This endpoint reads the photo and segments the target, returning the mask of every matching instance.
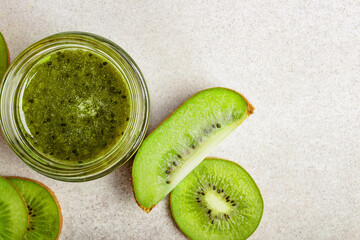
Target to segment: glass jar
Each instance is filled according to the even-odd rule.
[[[116,44],[102,37],[93,34],[81,32],[65,32],[50,36],[32,45],[23,51],[11,64],[2,81],[0,90],[1,98],[0,104],[1,118],[1,127],[7,141],[15,153],[29,166],[38,172],[51,178],[63,181],[76,182],[88,181],[99,178],[113,171],[132,157],[139,147],[146,133],[149,119],[149,96],[146,84],[139,68],[130,56]],[[39,151],[30,144],[21,128],[24,118],[19,109],[21,106],[21,94],[30,80],[27,76],[29,72],[40,60],[49,55],[65,49],[79,49],[91,51],[101,56],[111,63],[121,74],[127,85],[130,96],[130,119],[122,136],[111,149],[96,157],[90,161],[71,163],[55,161]]]

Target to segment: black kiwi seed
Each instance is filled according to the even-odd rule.
[[[190,146],[194,149],[197,147],[194,145]]]
[[[170,173],[170,170],[166,170],[165,173],[168,174]]]
[[[201,192],[199,191],[196,193],[201,194]]]
[[[208,209],[208,214],[212,213],[211,212],[211,208],[209,211]]]
[[[234,203],[234,200],[233,200],[229,203]]]
[[[216,186],[214,184],[213,189],[214,190],[216,190]]]
[[[214,224],[214,218],[211,222],[211,224]]]
[[[236,206],[235,202],[233,205],[232,203],[232,206]]]
[[[214,125],[213,123],[212,126],[215,130],[216,126],[215,123]]]
[[[174,161],[173,164],[174,166],[178,166],[178,163]]]
[[[221,126],[218,122],[218,124],[216,124],[217,128],[221,128]]]
[[[221,192],[224,193],[224,189],[222,189]]]
[[[182,158],[182,156],[181,155],[177,155],[178,158]]]
[[[203,192],[200,193],[203,195],[205,195],[205,193]]]
[[[169,179],[168,181],[166,181],[167,184],[171,184],[170,183]]]
[[[227,195],[226,200],[229,200],[229,196],[228,197]]]
[[[219,194],[221,190],[219,189],[217,191]]]

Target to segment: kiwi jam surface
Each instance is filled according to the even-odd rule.
[[[130,97],[128,88],[124,78],[117,68],[105,58],[91,51],[74,48],[55,52],[45,57],[32,67],[27,77],[29,79],[23,92],[20,102],[20,112],[23,133],[27,141],[40,153],[55,161],[70,164],[81,164],[107,153],[122,138],[130,117]]]

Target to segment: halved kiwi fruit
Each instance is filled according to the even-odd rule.
[[[23,178],[11,177],[7,179],[20,191],[20,192],[24,198],[28,208],[29,212],[29,224],[27,228],[27,232],[24,237],[24,239],[31,240],[47,240],[58,239],[61,231],[62,225],[62,219],[61,210],[57,200],[53,192],[48,188],[42,184],[36,181]]]
[[[212,88],[199,92],[193,96],[184,103],[175,111],[145,139],[134,160],[132,173],[134,193],[139,206],[148,212],[161,200],[186,176],[206,157],[208,153],[233,131],[237,127],[253,112],[254,108],[242,95],[232,90],[223,88]]]
[[[0,177],[0,239],[4,239],[19,240],[23,239],[27,229],[28,219],[28,212],[24,200],[19,192],[6,178]]]
[[[9,65],[10,61],[8,49],[4,38],[0,31],[0,82],[2,78]]]
[[[255,231],[260,222],[263,211],[263,200],[260,192],[256,184],[249,174],[239,165],[230,161],[219,159],[206,159],[197,167],[172,191],[170,200],[173,217],[181,230],[191,239],[196,240],[204,239],[209,240],[222,239],[241,240],[246,239]]]

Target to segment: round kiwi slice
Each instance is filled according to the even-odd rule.
[[[242,167],[235,163],[230,161],[219,159],[205,159],[202,163],[189,174],[171,193],[171,207],[173,216],[180,229],[191,239],[197,240],[201,239],[212,240],[218,239],[225,240],[225,239],[240,240],[247,239],[256,229],[260,222],[263,211],[263,202],[261,194],[257,186],[251,177]]]
[[[10,62],[9,54],[7,46],[5,40],[3,36],[0,31],[0,82],[4,74],[7,69]]]
[[[232,90],[223,88],[210,88],[202,91],[194,95],[184,103],[176,110],[160,125],[147,137],[138,151],[133,164],[132,174],[135,197],[139,205],[148,212],[160,201],[188,174],[221,142],[253,112],[254,108],[242,95]]]
[[[18,191],[6,178],[0,177],[0,239],[4,239],[19,240],[23,239],[26,232],[28,221],[28,212],[24,200],[21,195]]]
[[[62,219],[61,210],[57,200],[53,192],[48,188],[42,184],[36,181],[28,179],[13,177],[7,178],[20,192],[24,198],[28,208],[29,212],[29,223],[26,234],[24,238],[30,240],[34,239],[39,240],[41,239],[46,240],[58,239],[61,231],[62,225]]]

